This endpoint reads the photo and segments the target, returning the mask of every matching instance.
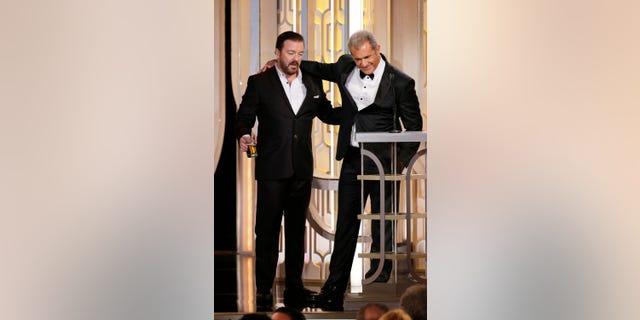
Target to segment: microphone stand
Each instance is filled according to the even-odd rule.
[[[400,133],[401,131],[396,126],[397,119],[396,121],[397,113],[397,105],[394,104],[393,109],[393,126],[392,130],[388,131],[391,133]]]
[[[399,133],[402,131],[398,129],[396,125],[397,121],[397,106],[395,94],[395,90],[393,84],[394,73],[390,73],[390,79],[392,91],[393,101],[394,99],[393,109],[392,130],[388,131],[391,133]]]

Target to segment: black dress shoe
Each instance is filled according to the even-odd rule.
[[[385,260],[383,268],[381,272],[378,276],[374,281],[374,282],[381,283],[387,283],[390,278],[391,273],[392,269],[392,262],[389,260]],[[366,272],[365,277],[365,278],[369,278],[373,276],[373,275],[376,271],[378,267],[379,261],[378,259],[373,259],[371,262],[371,268]]]
[[[269,312],[273,311],[273,295],[270,293],[257,293],[256,296],[256,300],[257,312]]]
[[[307,307],[312,307],[310,302],[317,293],[303,287],[303,288],[292,289],[288,289],[288,288],[284,290],[284,302],[285,306],[289,307],[294,308],[300,311]]]
[[[323,311],[344,311],[343,302],[344,304],[344,292],[338,291],[336,287],[327,288],[327,289],[323,288],[320,293],[317,297],[318,302],[320,306]]]
[[[382,270],[380,274],[378,276],[374,281],[374,282],[379,283],[387,283],[390,277],[390,273],[385,271],[386,270]],[[372,277],[376,270],[374,269],[370,269],[365,275],[366,278],[368,278]]]

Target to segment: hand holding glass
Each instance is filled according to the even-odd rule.
[[[247,144],[247,149],[246,153],[248,158],[252,158],[257,157],[258,153],[257,152],[257,147],[255,142],[250,142],[252,143]]]

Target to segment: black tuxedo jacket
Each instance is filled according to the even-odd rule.
[[[329,81],[335,82],[338,86],[342,99],[343,114],[339,132],[336,159],[341,161],[350,145],[351,129],[355,122],[357,132],[387,132],[394,129],[401,129],[399,119],[401,120],[405,130],[412,131],[421,131],[423,124],[419,106],[419,101],[415,89],[415,81],[410,77],[393,66],[382,56],[386,63],[384,72],[373,104],[359,111],[353,98],[345,86],[349,75],[356,66],[351,55],[342,55],[336,63],[327,64],[304,60],[300,67],[305,74],[311,74]],[[398,160],[402,166],[405,166],[418,149],[420,143],[398,143]],[[383,149],[378,144],[366,148],[379,155],[388,148]]]
[[[322,87],[322,80],[304,72],[302,79],[307,91],[305,98],[297,114],[294,113],[280,81],[275,66],[266,71],[249,77],[246,90],[237,113],[235,131],[237,140],[245,134],[250,134],[257,117],[258,123],[257,145],[258,156],[255,160],[255,179],[260,180],[270,180],[294,177],[306,179],[311,179],[313,174],[313,160],[311,134],[313,120],[317,115],[324,123],[339,124],[341,116],[341,107],[333,108],[328,100]]]

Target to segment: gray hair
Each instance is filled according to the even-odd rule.
[[[365,30],[361,30],[352,34],[349,39],[347,44],[347,48],[351,49],[352,48],[358,48],[366,42],[370,43],[373,49],[377,49],[378,43],[376,38],[373,33]]]

